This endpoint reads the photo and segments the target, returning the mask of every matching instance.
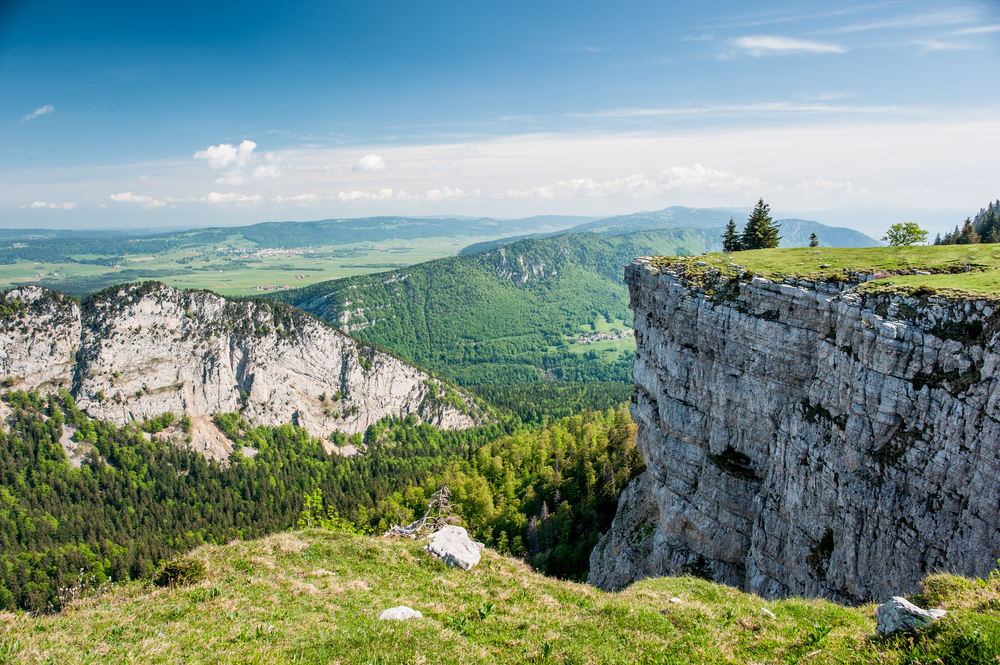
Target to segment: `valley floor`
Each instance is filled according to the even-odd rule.
[[[195,585],[162,589],[145,582],[129,583],[75,603],[55,615],[0,614],[0,663],[467,663],[557,662],[572,663],[995,663],[1000,655],[1000,578],[969,580],[941,574],[927,579],[923,602],[950,609],[950,616],[925,635],[887,640],[875,638],[875,605],[850,608],[819,600],[768,601],[692,577],[647,580],[615,594],[533,573],[524,563],[486,549],[482,562],[470,572],[447,568],[423,552],[421,543],[312,530],[276,534],[261,540],[200,547],[189,556],[204,561],[208,577]],[[381,610],[403,604],[423,612],[424,619],[401,622],[376,620]]]

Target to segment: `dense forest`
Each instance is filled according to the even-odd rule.
[[[395,271],[322,282],[303,289],[267,296],[302,308],[352,333],[464,385],[526,383],[552,379],[564,381],[631,381],[632,352],[595,354],[571,345],[572,337],[594,322],[631,321],[627,289],[622,280],[623,269],[635,256],[701,252],[714,232],[673,229],[611,237],[591,234],[570,234],[539,240],[522,240],[487,253],[446,258]]]
[[[422,509],[428,496],[447,482],[458,512],[473,533],[494,547],[519,555],[549,574],[578,578],[585,574],[590,548],[611,521],[619,491],[643,466],[634,443],[635,429],[624,406],[577,414],[530,428],[510,414],[493,423],[463,431],[442,431],[409,418],[386,418],[355,439],[365,450],[354,458],[325,453],[322,442],[296,426],[252,427],[236,413],[217,416],[217,424],[237,443],[255,451],[250,455],[235,453],[231,464],[223,466],[167,438],[167,433],[190,426],[170,413],[142,424],[116,425],[87,418],[65,391],[56,396],[9,390],[3,398],[12,412],[7,433],[0,429],[0,607],[41,611],[60,608],[66,588],[151,576],[160,562],[203,543],[220,543],[286,529],[296,523],[306,495],[320,489],[328,507],[363,531],[380,533],[393,523],[405,522]],[[66,425],[76,429],[75,438],[94,445],[88,460],[77,469],[70,463],[60,442]],[[537,409],[562,402],[560,395],[541,396]]]

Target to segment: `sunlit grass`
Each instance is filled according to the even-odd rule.
[[[309,531],[279,534],[254,542],[202,547],[190,555],[205,560],[209,579],[192,587],[162,589],[133,582],[103,597],[79,601],[61,614],[49,616],[0,615],[7,631],[0,646],[11,646],[9,663],[504,663],[521,662],[586,663],[684,663],[911,662],[917,648],[957,648],[948,641],[974,623],[986,648],[1000,649],[1000,582],[936,576],[928,587],[934,603],[953,612],[933,637],[914,641],[874,639],[874,604],[852,609],[821,600],[769,601],[693,577],[649,579],[618,593],[606,593],[586,585],[556,580],[533,572],[521,562],[486,550],[481,564],[469,572],[447,568],[424,552],[420,543]],[[404,604],[423,612],[424,620],[381,622],[375,619],[383,609]]]

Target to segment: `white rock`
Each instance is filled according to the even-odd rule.
[[[468,570],[478,564],[481,558],[478,544],[469,537],[467,531],[461,527],[449,525],[443,528],[432,536],[427,548],[432,555],[439,558],[448,565]]]
[[[681,599],[677,597],[670,597],[669,602],[677,604],[683,603]]]
[[[378,617],[379,620],[398,620],[419,619],[423,618],[421,612],[404,605],[401,605],[382,611]]]
[[[934,624],[947,614],[947,610],[939,609],[924,610],[911,603],[902,597],[894,596],[886,603],[878,607],[876,632],[881,635],[888,635],[898,632],[908,632]]]

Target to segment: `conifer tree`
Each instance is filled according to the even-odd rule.
[[[723,242],[723,251],[729,253],[743,250],[741,236],[737,231],[736,225],[732,217],[727,224],[725,232],[722,236]]]
[[[819,246],[819,238],[815,233],[811,233],[809,240],[809,247],[814,248]]]
[[[956,244],[977,244],[980,240],[980,236],[976,231],[971,219],[967,218],[964,223],[961,232],[956,240]]]
[[[761,198],[758,202],[744,229],[741,240],[743,248],[747,250],[777,248],[780,238],[778,234],[779,226],[775,224],[769,214],[769,205],[765,204]]]

